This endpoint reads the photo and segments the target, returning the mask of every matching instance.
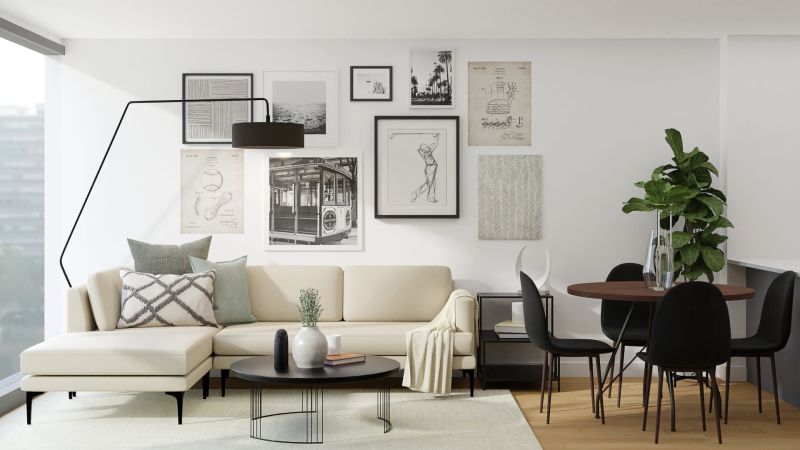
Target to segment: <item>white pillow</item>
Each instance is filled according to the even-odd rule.
[[[120,274],[122,280],[121,311],[116,328],[177,326],[217,326],[213,311],[213,292],[215,271],[177,275],[169,274],[157,275],[121,269]]]

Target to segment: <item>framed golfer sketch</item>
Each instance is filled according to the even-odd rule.
[[[375,218],[459,218],[459,116],[375,116]]]

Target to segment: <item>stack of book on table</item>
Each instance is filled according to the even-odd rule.
[[[494,330],[500,339],[527,339],[527,335],[524,324],[520,324],[514,323],[510,320],[506,320],[495,324]]]
[[[357,363],[365,362],[366,358],[365,355],[356,353],[342,353],[337,355],[328,355],[325,360],[324,364],[330,366],[336,366]]]

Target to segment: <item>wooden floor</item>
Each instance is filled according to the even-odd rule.
[[[800,411],[781,401],[782,425],[776,425],[773,395],[763,391],[763,414],[758,413],[756,386],[745,383],[732,383],[728,425],[722,425],[723,447],[717,444],[713,415],[707,415],[707,432],[702,431],[698,384],[687,380],[679,381],[676,390],[676,432],[671,432],[669,424],[670,410],[668,393],[665,386],[659,445],[654,444],[656,385],[652,388],[647,431],[642,432],[641,378],[625,378],[621,407],[616,407],[616,384],[612,401],[605,397],[606,425],[592,415],[588,378],[564,378],[561,392],[553,392],[550,425],[545,423],[546,413],[539,414],[539,391],[511,391],[544,449],[633,449],[648,448],[669,449],[714,448],[737,449],[800,449]],[[724,382],[720,384],[724,403]],[[706,389],[706,409],[710,390]]]

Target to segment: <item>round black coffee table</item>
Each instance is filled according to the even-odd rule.
[[[327,366],[317,369],[301,369],[296,366],[292,358],[289,358],[289,368],[284,371],[275,371],[273,356],[259,356],[237,361],[230,366],[231,374],[236,377],[250,382],[250,437],[272,442],[293,443],[324,443],[324,391],[323,386],[383,378],[398,372],[400,368],[399,363],[391,359],[377,356],[367,356],[365,362],[335,366]],[[263,414],[262,409],[263,396],[262,391],[264,383],[299,385],[301,392],[301,410],[269,414]],[[278,440],[265,437],[262,433],[262,421],[269,418],[290,414],[306,414],[305,435],[306,439],[301,441]],[[378,387],[377,392],[377,418],[384,423],[384,434],[392,429],[390,417],[390,387]]]

